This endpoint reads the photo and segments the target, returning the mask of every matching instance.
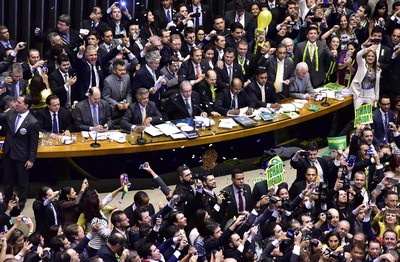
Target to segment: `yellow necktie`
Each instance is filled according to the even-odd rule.
[[[315,48],[314,43],[313,43],[309,45],[309,48],[310,60],[313,61]]]
[[[144,125],[145,124],[146,116],[146,111],[145,107],[142,107],[142,112],[141,110],[142,116],[142,124]]]
[[[282,65],[281,66],[282,62],[278,61],[277,64],[277,68],[276,77],[274,85],[276,93],[282,92],[281,91],[281,87],[280,83],[281,81],[280,76],[282,68],[281,69]]]
[[[318,171],[318,169],[315,161],[312,161],[312,166],[314,166],[316,168],[317,172],[316,182],[319,182],[321,180],[320,175]]]
[[[212,96],[212,102],[215,102],[216,100],[216,91],[214,85],[211,85],[210,88]]]

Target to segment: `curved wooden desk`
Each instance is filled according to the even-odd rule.
[[[77,144],[54,146],[39,146],[37,158],[52,158],[75,157],[121,154],[156,151],[161,150],[201,145],[223,141],[236,139],[272,131],[297,124],[306,121],[328,114],[352,104],[352,97],[345,97],[344,101],[339,101],[332,99],[328,99],[328,103],[332,104],[328,107],[320,107],[320,111],[312,112],[306,109],[310,106],[307,103],[300,111],[300,117],[295,119],[291,119],[285,116],[279,115],[271,122],[266,122],[262,120],[257,121],[257,126],[250,128],[244,128],[240,126],[229,129],[224,129],[218,128],[219,119],[213,119],[217,122],[211,129],[199,130],[199,137],[191,140],[174,140],[169,137],[164,136],[156,137],[144,136],[147,140],[147,144],[143,145],[132,145],[128,142],[121,144],[116,142],[104,141],[99,141],[101,148],[94,148],[90,147],[91,140],[84,142],[80,133],[77,133]],[[4,157],[1,151],[0,158]],[[136,134],[134,140],[140,135]]]

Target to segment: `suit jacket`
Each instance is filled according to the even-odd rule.
[[[391,141],[385,141],[385,131],[381,111],[378,109],[373,112],[373,122],[371,126],[374,132],[374,139],[376,139],[380,144],[386,144],[390,142]],[[391,122],[395,123],[395,116],[392,110],[388,110],[388,122]],[[387,130],[387,138],[390,139],[392,131],[388,130]]]
[[[118,262],[117,257],[116,259],[115,253],[106,245],[108,244],[105,244],[100,247],[101,248],[97,251],[96,255],[103,259],[104,262]]]
[[[136,210],[136,206],[132,206],[136,203],[132,203],[134,204],[130,205],[124,209],[124,212],[127,217],[128,217],[130,226],[134,226],[137,221],[135,221],[134,214],[134,207]],[[145,208],[149,211],[149,215],[151,216],[155,214],[155,210],[153,205],[150,202],[149,205]]]
[[[184,62],[183,62],[178,72],[178,75],[179,83],[185,80],[189,81],[192,80],[196,80],[196,74],[194,66],[193,68],[192,60],[190,59]],[[200,63],[200,66],[202,74],[205,74],[208,70],[212,69],[209,66],[208,62],[204,59],[202,59]]]
[[[198,83],[194,85],[194,90],[195,90],[201,95],[203,100],[208,102],[204,105],[208,105],[212,107],[211,108],[213,107],[216,101],[216,99],[218,95],[221,90],[217,85],[214,86],[216,94],[216,97],[214,102],[212,99],[212,93],[210,87],[210,85],[204,80],[203,80]]]
[[[260,200],[262,196],[268,194],[268,185],[267,180],[263,181],[258,182],[254,185],[252,193],[252,197],[254,202],[255,203]]]
[[[249,52],[247,52],[245,57],[244,66],[244,81],[246,81],[254,75],[254,72],[251,72],[249,69],[250,62],[254,55],[253,53]],[[237,63],[242,66],[239,62],[239,55],[236,55],[234,62]]]
[[[330,58],[332,60],[332,55],[327,45],[323,41],[317,40],[316,42],[318,50],[318,68],[316,62],[317,59],[315,57],[311,63],[310,56],[308,50],[305,50],[308,41],[304,41],[299,43],[295,49],[295,64],[296,64],[302,61],[307,63],[308,65],[312,83],[314,87],[318,87],[324,82],[326,75],[325,71],[324,66]],[[303,56],[305,59],[303,61]]]
[[[191,118],[195,116],[199,116],[202,112],[199,108],[199,107],[203,109],[204,110],[202,105],[205,105],[205,101],[202,101],[200,96],[197,92],[193,90],[192,93],[190,100],[191,102],[192,115],[190,115],[183,99],[181,93],[174,94],[169,97],[169,101],[166,105],[165,112],[168,118],[168,120],[173,120],[180,119]]]
[[[16,120],[18,113],[15,108],[11,108],[8,112],[1,114],[1,120],[5,121],[6,127],[6,135],[3,147],[4,156],[8,154],[11,159],[23,162],[30,161],[33,163],[36,159],[37,150],[38,146],[39,130],[39,122],[30,111],[16,132],[14,134],[14,129]]]
[[[65,46],[63,46],[71,51],[72,51],[81,44],[83,40],[80,38],[79,33],[75,30],[71,28],[69,30],[69,39],[70,37],[69,43]],[[54,32],[58,33],[60,36],[64,33],[59,32],[56,28],[49,28],[42,34],[38,36],[35,36],[35,39],[39,41],[44,43],[44,50],[50,49],[50,45],[48,40],[47,39],[49,33]]]
[[[9,95],[15,98],[21,95],[22,94],[26,94],[26,90],[28,83],[28,81],[22,78],[20,78],[19,83],[19,93],[17,94],[15,94],[16,90],[15,89],[15,84],[13,83],[5,85],[5,89],[6,87],[7,89],[6,93],[2,94],[1,97],[3,97],[7,95]],[[8,77],[12,73],[9,71],[7,71],[0,75],[0,83],[4,81],[4,78]]]
[[[290,163],[291,167],[297,170],[296,182],[297,181],[301,181],[305,180],[305,175],[307,168],[311,166],[310,162],[307,158],[303,157],[299,157],[298,161],[293,161],[293,159],[291,159]],[[321,167],[323,171],[324,181],[326,182],[328,179],[329,174],[329,170],[327,161],[323,158],[321,157],[317,157],[317,160]]]
[[[159,29],[160,28],[166,28],[168,23],[167,17],[163,7],[160,7],[162,8],[156,10],[153,12],[155,21],[157,24]],[[174,18],[175,13],[176,15],[176,10],[171,6],[170,10],[171,15],[170,13],[171,22]]]
[[[236,197],[234,192],[233,185],[229,185],[222,190],[230,193],[230,199],[231,201],[227,204],[226,209],[226,218],[229,219],[239,215],[238,210],[238,204],[236,200]],[[243,188],[242,189],[242,195],[244,195],[245,199],[245,210],[250,212],[252,210],[253,206],[253,201],[250,187],[248,184],[244,184]]]
[[[133,84],[134,82],[132,93],[133,97],[135,97],[136,91],[140,88],[144,88],[149,89],[155,85],[155,82],[152,75],[148,70],[146,66],[142,66],[136,73],[134,79]],[[166,86],[160,86],[162,87],[158,89],[156,93],[152,94],[150,94],[149,98],[151,99],[149,100],[154,102],[155,103],[157,107],[159,107],[159,103],[161,96],[166,90]],[[158,79],[160,75],[161,75],[159,69],[155,70],[156,78]]]
[[[75,64],[76,68],[78,81],[77,82],[77,95],[78,101],[84,100],[90,84],[91,68],[87,62],[86,59],[77,57],[75,60]],[[99,58],[96,63],[96,67],[99,77],[100,84],[100,88],[102,89],[105,76],[107,68],[107,63],[116,56],[120,51],[116,48],[115,48],[105,55]]]
[[[129,75],[125,74],[122,80],[122,91],[117,77],[114,73],[110,75],[104,80],[104,87],[102,92],[102,96],[104,100],[108,102],[110,106],[112,118],[119,116],[119,115],[123,115],[123,111],[118,110],[117,106],[119,102],[125,100],[129,103],[131,103],[132,99],[131,84]]]
[[[50,74],[49,77],[49,84],[52,91],[52,93],[56,94],[59,97],[61,106],[66,107],[68,93],[64,87],[65,83],[63,75],[61,74],[59,70],[56,70]],[[77,100],[77,89],[78,85],[75,83],[74,85],[70,86],[71,90],[71,103],[72,105],[73,101]],[[71,70],[68,74],[70,78],[72,73]]]
[[[236,22],[235,18],[236,16],[236,10],[229,10],[231,11],[227,11],[225,15],[226,25],[227,28],[231,28],[230,27],[233,22]],[[244,15],[244,23],[243,28],[244,26],[245,30],[247,29],[250,23],[253,19],[253,15],[246,11],[241,15]]]
[[[214,106],[214,110],[221,114],[226,116],[231,106],[232,96],[229,88],[224,88],[219,94],[217,98],[217,100]],[[251,108],[255,108],[256,104],[256,102],[251,99],[247,94],[247,92],[242,90],[237,96],[237,100],[238,108],[242,108],[247,106]]]
[[[128,29],[130,21],[126,19],[121,19],[120,24],[120,31],[121,33],[124,29],[126,32],[127,35],[128,33]],[[117,35],[115,31],[116,29],[116,23],[113,19],[109,18],[107,20],[108,25],[112,30],[114,37]]]
[[[167,80],[167,84],[166,85],[168,88],[168,90],[174,89],[178,89],[178,81],[177,74],[175,75],[166,67],[168,66],[164,66],[160,71],[161,75],[162,75],[166,76]]]
[[[89,102],[89,98],[78,103],[75,108],[72,112],[72,115],[76,131],[89,131],[90,127],[94,126]],[[101,126],[107,124],[110,130],[112,126],[109,104],[105,100],[100,100],[98,107],[98,121]]]
[[[302,181],[297,181],[292,184],[289,190],[289,196],[291,200],[295,199],[296,196],[300,195],[300,194],[306,187],[306,181],[304,180]]]
[[[39,122],[41,132],[42,131],[52,132],[52,123],[53,121],[52,114],[48,108],[47,107],[39,110],[36,114],[36,116]],[[60,107],[60,109],[58,113],[58,119],[59,133],[61,133],[65,131],[66,130],[72,130],[71,119],[71,113],[66,108],[62,107]]]
[[[267,83],[268,83],[272,86],[274,86],[275,81],[277,72],[277,60],[276,56],[270,56],[267,64],[268,78]],[[295,79],[295,66],[293,62],[289,59],[285,58],[283,64],[284,62],[283,75],[283,80],[289,79],[291,84]],[[289,97],[289,85],[282,84],[282,92],[285,97]]]
[[[227,88],[228,90],[230,86],[230,80],[228,74],[228,70],[224,62],[223,70],[217,67],[214,68],[217,74],[217,85],[223,89]],[[243,83],[244,79],[244,78],[241,66],[237,63],[234,62],[232,65],[233,66],[232,79],[237,78],[239,78]]]
[[[201,5],[201,9],[202,17],[200,24],[201,23],[204,29],[206,34],[207,34],[213,30],[212,26],[212,22],[214,20],[214,16],[212,11],[209,5],[203,4],[199,4]],[[193,6],[193,4],[189,4],[188,8],[188,12],[190,13],[192,12],[196,12],[196,6]],[[194,22],[195,24],[195,20],[194,18]]]
[[[265,94],[265,102],[262,102],[261,91],[256,80],[255,82],[252,82],[247,86],[246,91],[248,95],[251,99],[253,101],[256,103],[256,107],[266,107],[268,102],[269,103],[276,103],[280,101],[280,99],[276,92],[274,87],[267,82],[268,83],[264,86]]]
[[[98,25],[94,27],[94,30],[98,31],[100,35],[102,35],[104,28],[108,27],[108,24],[102,21],[99,21]],[[82,22],[81,28],[84,29],[92,30],[92,20],[90,19],[84,19]]]
[[[132,104],[131,104],[123,116],[120,124],[122,129],[129,131],[131,130],[132,125],[142,125],[142,116],[139,104],[140,103],[136,102]],[[152,118],[151,123],[152,124],[157,124],[161,123],[163,119],[161,114],[158,110],[154,102],[150,101],[149,102],[146,107],[146,116]]]
[[[58,212],[58,205],[57,200],[51,202],[53,207],[54,207],[55,213],[54,212],[50,205],[44,206],[44,200],[35,200],[33,203],[32,208],[34,212],[35,218],[37,222],[37,231],[38,231],[43,235],[47,235],[47,234],[50,230],[51,226],[56,224],[55,221],[55,214],[56,214],[57,218],[57,221],[60,222],[60,220]]]
[[[310,79],[310,75],[308,72],[304,77],[304,78],[305,79],[301,80],[296,77],[295,80],[290,83],[289,92],[290,92],[290,96],[294,98],[298,98],[303,99],[304,94],[309,93],[313,93],[315,92]]]

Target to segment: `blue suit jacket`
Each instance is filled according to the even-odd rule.
[[[387,143],[389,143],[389,141],[385,141],[385,133],[382,116],[381,111],[378,109],[373,112],[373,122],[371,126],[374,131],[374,140],[376,139],[379,145]],[[395,116],[392,110],[389,110],[388,113],[389,122],[395,122]],[[391,133],[393,133],[389,130],[387,130],[388,132],[387,136],[390,140]]]

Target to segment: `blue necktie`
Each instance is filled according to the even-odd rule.
[[[52,133],[57,134],[59,133],[58,130],[57,118],[57,114],[55,113],[53,113],[52,128]]]
[[[92,107],[93,111],[92,112],[93,124],[94,126],[98,126],[99,124],[98,118],[97,107],[98,106],[94,105]]]
[[[15,124],[14,133],[18,132],[17,131],[17,129],[21,116],[22,115],[18,114],[16,120]]]
[[[196,16],[195,21],[196,27],[200,26],[200,16],[198,15],[199,11],[199,9],[200,8],[196,7],[196,14],[199,16]]]
[[[168,23],[171,22],[171,17],[170,10],[168,10],[167,13],[167,19]]]

